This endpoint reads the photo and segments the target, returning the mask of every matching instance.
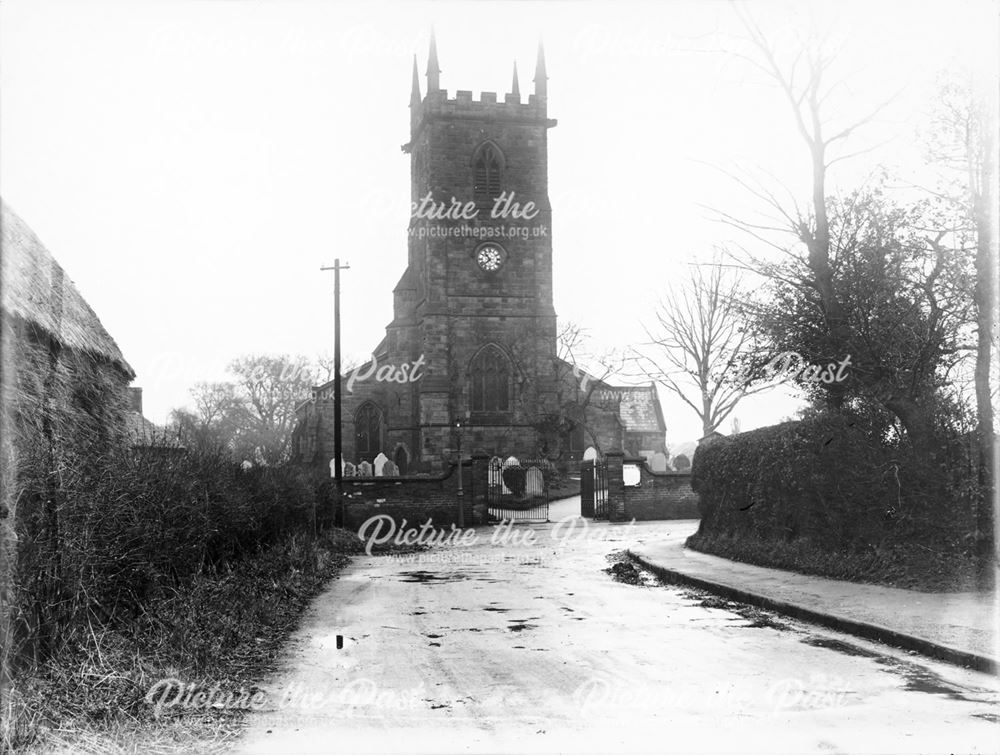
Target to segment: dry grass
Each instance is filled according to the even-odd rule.
[[[239,734],[244,711],[169,708],[157,718],[145,695],[159,679],[176,678],[189,683],[221,684],[226,689],[250,688],[272,667],[283,643],[313,596],[363,547],[355,534],[333,528],[314,539],[294,535],[267,549],[194,580],[187,588],[178,588],[170,598],[151,605],[130,624],[109,628],[86,622],[57,656],[22,678],[5,701],[0,751],[23,752],[165,753],[225,751]]]

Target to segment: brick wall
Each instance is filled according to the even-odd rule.
[[[654,473],[648,468],[644,457],[625,459],[624,464],[635,464],[640,469],[640,484],[636,486],[622,486],[625,519],[648,520],[679,519],[699,518],[696,495],[691,488],[691,473],[666,472]],[[609,477],[612,471],[609,463]]]

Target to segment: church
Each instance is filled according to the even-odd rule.
[[[557,356],[557,321],[553,304],[552,213],[548,195],[547,155],[549,132],[557,124],[547,113],[547,79],[544,49],[539,45],[532,95],[521,96],[516,63],[510,92],[499,101],[496,93],[484,91],[476,101],[469,90],[457,90],[451,99],[441,85],[436,43],[432,34],[426,74],[426,93],[422,95],[416,60],[413,64],[409,140],[402,148],[411,161],[411,205],[406,266],[393,291],[393,318],[368,363],[342,376],[342,440],[344,461],[357,464],[384,453],[402,475],[440,471],[461,452],[549,459],[564,467],[580,460],[588,448],[599,455],[612,450],[665,459],[665,425],[655,386],[615,387],[596,378]],[[292,444],[294,460],[305,465],[330,466],[334,455],[333,382],[314,388],[311,398],[300,405]]]

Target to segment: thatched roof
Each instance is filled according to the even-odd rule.
[[[105,358],[123,370],[131,380],[135,374],[111,336],[107,332],[94,312],[54,258],[24,221],[0,199],[0,274],[2,278],[2,309],[6,314],[18,317],[43,329],[64,346]]]

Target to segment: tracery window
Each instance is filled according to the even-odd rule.
[[[505,354],[496,346],[490,345],[481,350],[474,358],[470,367],[470,410],[478,412],[505,412],[510,410],[510,363]]]

